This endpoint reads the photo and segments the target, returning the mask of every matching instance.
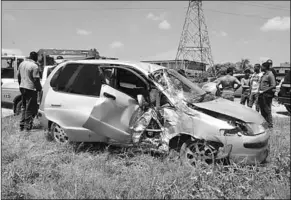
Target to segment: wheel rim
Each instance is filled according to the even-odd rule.
[[[207,163],[208,164],[212,163],[214,159],[215,153],[214,149],[204,142],[200,141],[196,141],[188,145],[185,150],[185,156],[187,160],[188,164],[196,166],[197,162]]]
[[[68,137],[65,132],[59,125],[55,125],[54,129],[53,130],[53,134],[55,141],[57,141],[59,143],[63,143],[63,144],[68,142]]]

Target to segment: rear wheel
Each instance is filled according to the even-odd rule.
[[[291,106],[289,105],[285,105],[286,108],[289,114],[291,114]]]
[[[62,127],[55,123],[52,123],[50,129],[47,134],[46,136],[48,140],[52,140],[56,142],[61,144],[65,144],[69,142],[69,139],[66,133]]]

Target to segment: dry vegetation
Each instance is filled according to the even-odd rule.
[[[285,199],[290,199],[290,118],[275,118],[275,127],[271,139],[271,152],[270,161],[264,166],[258,166],[246,167],[234,165],[226,167],[218,166],[200,166],[193,170],[186,169],[180,165],[179,161],[141,153],[133,154],[129,151],[124,151],[96,144],[72,144],[65,146],[46,141],[41,130],[28,134],[18,133],[18,120],[14,116],[2,119],[2,198],[8,199],[32,199],[89,198],[161,198],[172,199],[181,198],[185,199],[200,198],[208,199],[219,198]]]

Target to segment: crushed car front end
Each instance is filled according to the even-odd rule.
[[[174,71],[164,69],[154,73],[152,77],[160,91],[166,96],[170,102],[171,106],[163,106],[157,109],[162,117],[162,122],[161,124],[163,132],[162,141],[171,148],[172,141],[178,138],[191,138],[195,144],[195,141],[206,141],[205,146],[212,151],[216,159],[220,159],[229,157],[236,162],[244,162],[248,164],[260,163],[266,160],[269,153],[269,147],[268,143],[270,135],[267,130],[267,126],[265,121],[260,114],[248,108],[236,103],[219,98],[214,97],[206,99],[207,94],[197,86],[190,83]]]

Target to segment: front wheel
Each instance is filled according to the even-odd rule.
[[[285,105],[286,108],[289,114],[291,114],[291,106],[289,105]]]
[[[180,152],[180,158],[183,165],[188,167],[192,167],[196,166],[198,162],[206,163],[209,164],[213,163],[216,155],[216,150],[205,141],[200,140],[196,140],[192,141],[193,140],[187,140],[182,146]]]

